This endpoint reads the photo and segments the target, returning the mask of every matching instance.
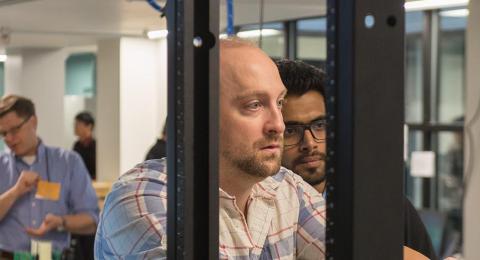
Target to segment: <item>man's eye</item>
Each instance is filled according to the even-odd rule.
[[[261,108],[262,104],[258,101],[254,101],[256,102],[252,102],[248,104],[247,105],[247,109],[254,110],[259,110],[257,109]]]
[[[284,99],[280,99],[282,100],[277,101],[277,106],[281,109],[286,102],[286,100]]]
[[[325,129],[325,122],[321,121],[317,122],[316,122],[312,124],[312,127],[316,130],[321,130]]]
[[[284,133],[284,137],[285,135],[286,137],[295,135],[297,131],[295,127],[288,127],[288,125],[285,129]]]

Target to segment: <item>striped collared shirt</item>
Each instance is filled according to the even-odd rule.
[[[235,204],[235,198],[220,189],[219,203],[220,207],[219,224],[219,259],[324,259],[325,217],[325,203],[321,195],[298,176],[283,167],[277,174],[255,185],[247,204],[248,212],[246,218]],[[107,197],[97,232],[95,244],[95,259],[102,259],[141,259],[166,258],[166,208],[167,204],[166,161],[162,159],[149,161],[138,165],[133,169],[120,177]]]

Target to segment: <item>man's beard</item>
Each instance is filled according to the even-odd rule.
[[[302,171],[298,170],[296,173],[300,175],[304,180],[312,186],[319,184],[325,181],[326,180],[325,167],[325,160],[326,156],[325,153],[319,152],[320,151],[315,151],[312,153],[307,155],[303,155],[299,157],[294,161],[293,165],[298,165],[302,162],[304,157],[309,156],[317,156],[321,160],[324,162],[323,167],[311,168],[307,168]]]
[[[256,151],[254,153],[245,151],[235,150],[234,153],[231,149],[223,151],[223,157],[228,160],[233,166],[251,176],[264,178],[272,176],[278,172],[280,168],[282,155],[282,151],[280,148],[280,153],[273,153],[266,155],[261,154],[258,150],[259,148],[267,146],[271,143],[274,142],[281,146],[283,141],[281,136],[272,136],[255,142],[252,148]],[[274,167],[269,167],[268,162],[272,162]]]

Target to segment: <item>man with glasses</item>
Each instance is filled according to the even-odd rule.
[[[288,91],[285,104],[282,109],[283,117],[285,123],[284,144],[284,151],[282,161],[282,165],[298,174],[319,192],[324,193],[326,181],[325,171],[326,131],[326,113],[324,85],[325,75],[323,71],[300,61],[280,60],[277,64],[282,80]],[[405,212],[405,224],[404,245],[416,250],[432,259],[437,259],[433,250],[430,239],[422,222],[415,209],[405,197],[403,208]]]
[[[219,259],[324,259],[325,246],[324,241],[325,205],[322,196],[300,178],[280,165],[281,159],[284,127],[281,110],[286,92],[275,65],[269,57],[257,47],[237,39],[225,39],[220,42],[219,159]],[[166,232],[167,198],[166,171],[167,167],[164,159],[147,161],[121,176],[106,199],[105,206],[97,232],[95,254],[96,259],[151,259],[166,258],[166,240]]]
[[[282,159],[282,165],[301,176],[304,180],[315,188],[318,192],[323,193],[325,186],[325,156],[326,144],[325,140],[326,136],[326,113],[323,84],[324,78],[324,73],[317,69],[311,66],[301,62],[282,60],[277,63],[283,83],[288,88],[287,101],[282,110],[285,125],[284,142],[284,151]]]
[[[31,100],[19,96],[11,95],[0,99],[0,136],[8,147],[9,151],[0,154],[0,259],[11,258],[13,253],[19,251],[31,252],[31,239],[43,240],[52,242],[53,250],[63,250],[69,246],[69,233],[90,234],[95,232],[99,212],[96,195],[84,164],[78,154],[58,148],[45,146],[36,134],[37,124],[37,118],[34,105]]]

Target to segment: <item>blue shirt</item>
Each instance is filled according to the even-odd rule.
[[[42,180],[59,183],[61,184],[61,193],[58,201],[35,199],[36,188],[19,198],[0,222],[0,249],[12,252],[17,251],[30,251],[31,238],[25,231],[26,227],[38,228],[42,223],[45,217],[49,213],[61,216],[69,214],[88,213],[98,224],[98,201],[89,176],[85,166],[79,155],[74,152],[52,147],[46,147],[41,141],[38,146],[36,158],[32,165],[27,164],[11,152],[0,154],[0,195],[15,185],[22,171],[29,170],[37,172]],[[52,241],[54,250],[61,250],[69,246],[69,233],[54,230],[49,232],[45,236],[34,239]]]

